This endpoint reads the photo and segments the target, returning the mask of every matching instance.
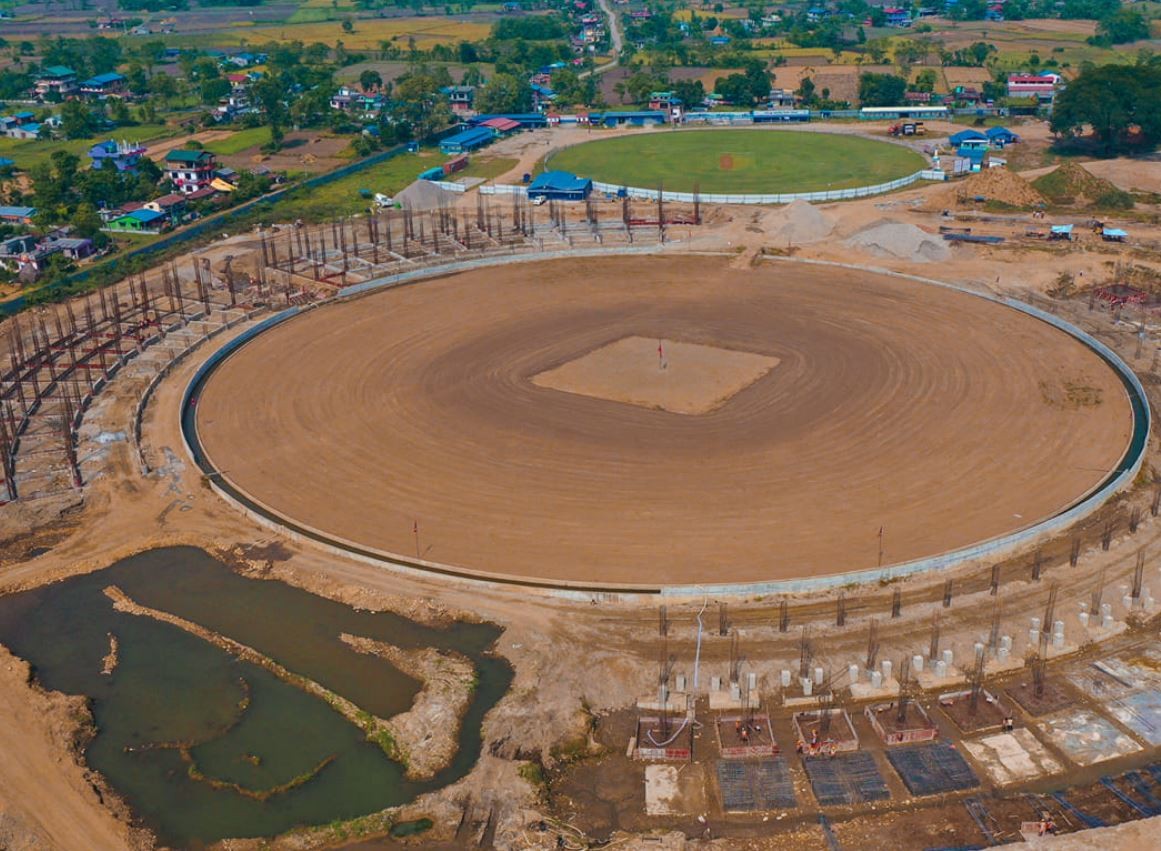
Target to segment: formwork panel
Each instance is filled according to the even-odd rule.
[[[930,795],[979,787],[979,780],[960,753],[948,744],[938,743],[888,751],[887,757],[909,790],[914,795]]]
[[[888,799],[890,794],[871,754],[864,752],[854,752],[831,757],[808,758],[803,761],[816,799],[821,806],[855,804]]]

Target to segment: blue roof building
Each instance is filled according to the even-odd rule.
[[[0,220],[5,221],[25,224],[30,223],[37,211],[34,207],[12,206],[0,206]]]
[[[466,153],[483,147],[493,141],[496,132],[491,128],[477,126],[453,135],[442,140],[440,144],[441,153],[449,154]]]
[[[584,201],[592,191],[593,184],[591,179],[579,177],[572,173],[561,171],[549,171],[541,174],[535,178],[529,186],[527,192],[529,199],[543,198],[550,201]]]
[[[1001,148],[1008,144],[1011,144],[1019,141],[1019,136],[1007,128],[1003,127],[990,127],[985,132],[988,140],[994,147]]]
[[[966,129],[953,134],[949,138],[950,144],[956,147],[962,146],[970,142],[983,143],[987,144],[988,138],[985,134],[979,131],[970,129]]]
[[[589,118],[591,124],[603,124],[610,127],[627,124],[635,126],[644,126],[652,124],[662,124],[666,122],[668,116],[666,111],[660,110],[647,110],[645,111],[613,111],[604,113],[592,112]]]

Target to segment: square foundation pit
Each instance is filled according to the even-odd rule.
[[[1088,710],[1070,710],[1043,719],[1040,726],[1049,740],[1068,755],[1069,759],[1081,766],[1087,766],[1138,752],[1143,748],[1107,720]]]
[[[561,365],[534,375],[530,380],[537,386],[558,391],[683,415],[700,415],[710,413],[773,370],[781,362],[776,357],[714,346],[663,339],[629,336],[602,346]]]
[[[1027,728],[1019,728],[1010,733],[998,733],[971,740],[963,740],[962,745],[998,787],[1034,779],[1059,772],[1063,768]]]

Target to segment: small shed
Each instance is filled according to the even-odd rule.
[[[579,177],[572,173],[561,171],[549,171],[537,176],[528,187],[527,194],[529,199],[542,198],[549,201],[582,201],[588,198],[592,190],[593,184],[591,179]]]
[[[1128,233],[1124,229],[1106,227],[1102,230],[1101,235],[1102,239],[1107,242],[1125,242],[1128,237]]]
[[[1066,225],[1053,225],[1050,230],[1049,239],[1054,240],[1071,241],[1073,238],[1073,231],[1074,227],[1071,223]]]

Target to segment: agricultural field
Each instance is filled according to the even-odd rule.
[[[461,41],[473,41],[485,39],[491,31],[491,22],[439,17],[412,17],[389,19],[355,19],[353,32],[343,32],[341,20],[331,20],[270,26],[239,26],[232,29],[213,33],[201,41],[203,46],[221,47],[260,44],[272,41],[334,44],[341,41],[348,50],[378,50],[382,42],[396,42],[405,47],[412,38],[418,48],[426,49],[438,44],[455,44]]]
[[[609,183],[652,188],[663,181],[667,190],[691,191],[696,183],[706,193],[768,193],[821,191],[882,183],[911,174],[925,166],[924,157],[902,146],[845,135],[799,131],[742,129],[738,130],[696,130],[630,135],[576,145],[549,156],[547,168],[564,170]]]

